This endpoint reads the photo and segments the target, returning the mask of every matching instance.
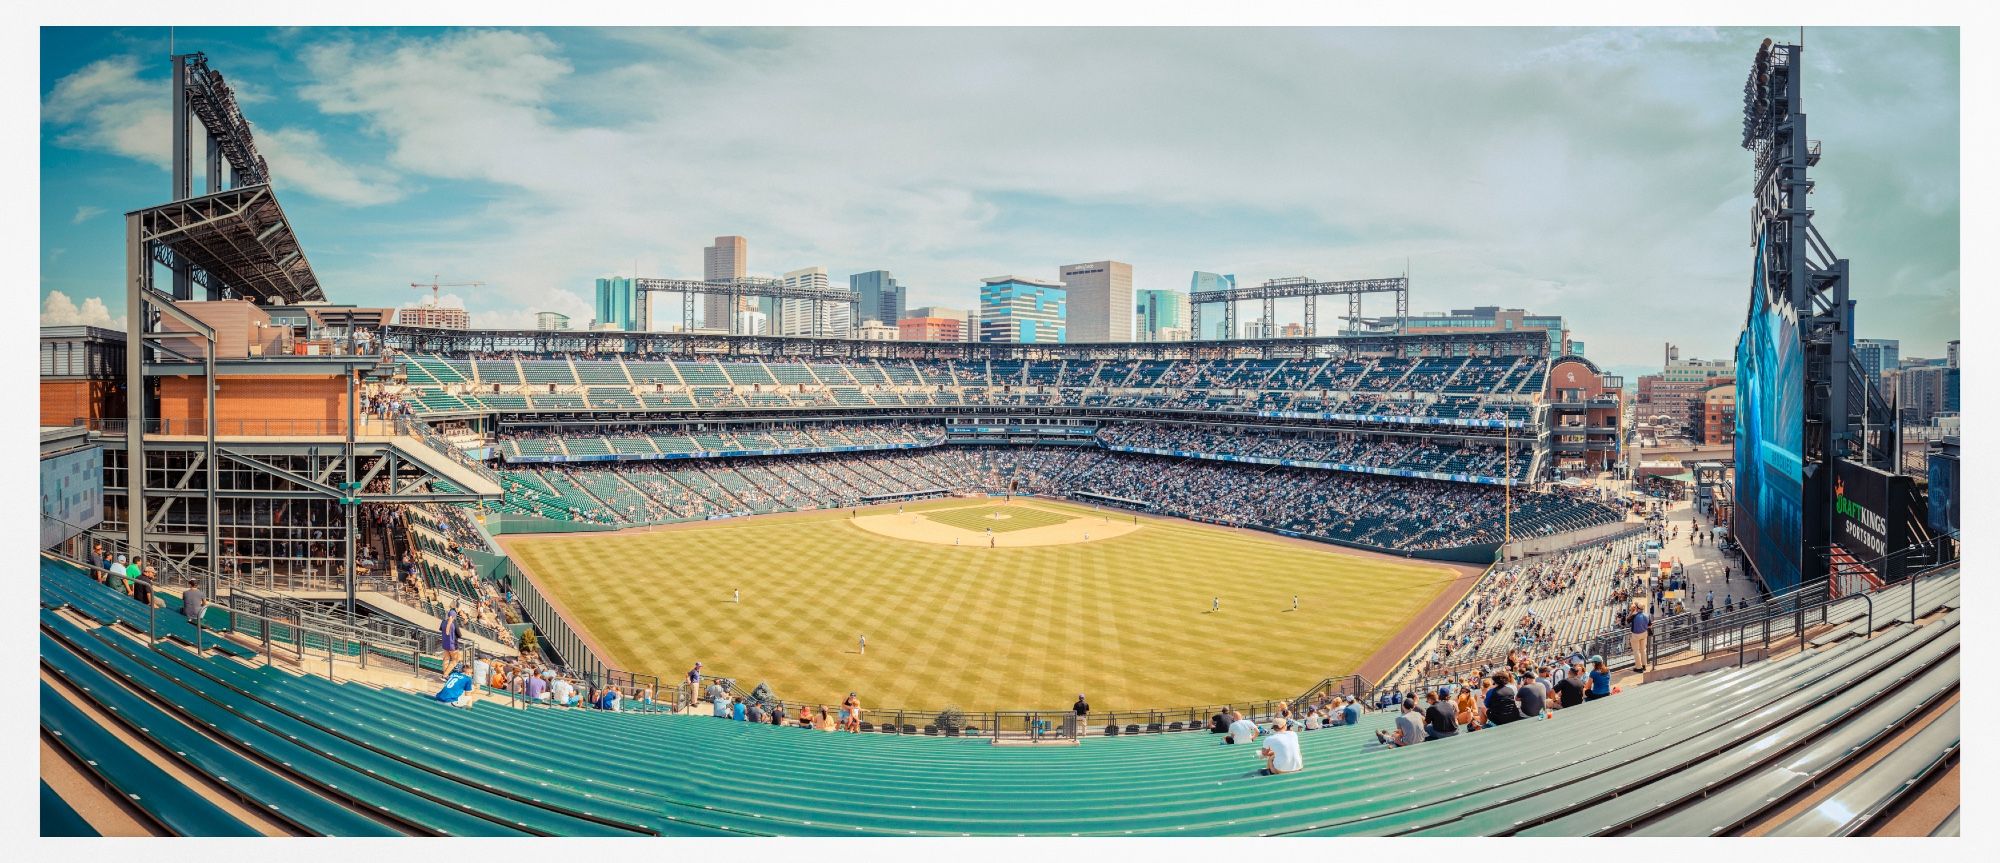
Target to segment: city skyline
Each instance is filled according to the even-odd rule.
[[[432,272],[488,287],[460,297],[477,326],[530,326],[537,311],[589,320],[594,278],[634,275],[693,277],[715,236],[746,236],[752,275],[823,265],[834,279],[882,268],[910,287],[907,305],[975,306],[980,278],[998,272],[1053,279],[1063,262],[1117,260],[1133,264],[1135,289],[1183,289],[1193,270],[1238,272],[1240,285],[1291,275],[1346,279],[1411,271],[1413,314],[1489,303],[1562,313],[1598,363],[1631,368],[1656,361],[1650,344],[1669,338],[1704,358],[1728,355],[1748,296],[1748,155],[1735,146],[1744,49],[1776,31],[1632,29],[1412,30],[357,30],[181,28],[181,49],[204,50],[237,83],[286,205],[335,301],[400,307],[421,299],[403,285]],[[1828,66],[1807,88],[1815,136],[1828,142],[1815,196],[1829,243],[1854,261],[1861,333],[1900,340],[1907,354],[1936,357],[1959,331],[1957,31],[1821,28],[1809,46]],[[54,321],[123,314],[121,302],[99,307],[119,283],[118,212],[164,200],[165,29],[49,29],[42,32],[42,307]],[[1201,127],[1256,130],[1255,115],[1368,119],[1370,134],[1200,132]],[[1088,41],[1090,58],[1013,63],[1037,48]],[[684,122],[724,103],[742,106],[742,121],[723,128]],[[1088,104],[1093,121],[1041,130],[1031,120]],[[896,145],[845,141],[842,129],[874,124]],[[1394,60],[1420,53],[1458,61],[1412,72]],[[802,122],[824,134],[774,134]],[[984,139],[997,126],[1015,130],[1006,142]],[[1137,94],[1102,110],[1110,92]]]

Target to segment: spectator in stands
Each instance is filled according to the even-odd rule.
[[[567,678],[556,677],[550,687],[551,698],[556,704],[566,707],[574,707],[578,702],[578,695],[574,685]]]
[[[1547,697],[1546,685],[1534,671],[1524,671],[1517,692],[1517,697],[1522,718],[1540,718],[1545,715],[1545,708]]]
[[[141,577],[133,586],[133,597],[141,603],[150,607],[153,603],[153,588],[156,583],[157,574],[155,568],[151,562],[146,562],[141,568]]]
[[[1375,733],[1378,740],[1388,746],[1398,748],[1416,744],[1427,738],[1423,723],[1423,716],[1420,714],[1414,698],[1403,701],[1396,722],[1395,732],[1379,730]]]
[[[472,677],[475,687],[490,679],[491,665],[484,656],[476,654],[472,663]]]
[[[1635,601],[1632,606],[1629,622],[1630,630],[1628,641],[1634,657],[1635,671],[1644,673],[1647,654],[1647,647],[1651,617],[1646,613],[1644,604]]]
[[[817,708],[813,723],[813,727],[817,730],[830,732],[838,730],[825,705],[821,705]]]
[[[1514,685],[1512,677],[1507,671],[1497,671],[1492,674],[1491,679],[1493,686],[1489,688],[1484,699],[1487,721],[1494,725],[1505,725],[1522,718],[1523,712],[1518,699],[1518,691]]]
[[[1209,732],[1213,734],[1227,734],[1232,717],[1231,708],[1225,707],[1209,720]]]
[[[1458,731],[1457,710],[1452,701],[1449,689],[1441,688],[1426,693],[1427,707],[1425,711],[1425,733],[1427,741],[1456,735]]]
[[[1275,775],[1299,771],[1304,767],[1299,741],[1288,720],[1281,717],[1273,721],[1273,733],[1266,738],[1264,747],[1259,751],[1266,761],[1261,775]]]
[[[1079,727],[1085,724],[1090,711],[1090,707],[1083,693],[1078,693],[1076,702],[1072,706],[1073,714],[1077,717],[1076,723]]]
[[[1589,685],[1585,693],[1585,701],[1601,699],[1611,695],[1611,677],[1605,660],[1600,656],[1592,656],[1589,661],[1592,669],[1588,672]]]
[[[1302,723],[1305,730],[1318,730],[1325,726],[1324,711],[1315,708],[1307,710]]]
[[[706,698],[711,704],[716,716],[722,715],[721,711],[727,697],[726,692],[718,681],[710,683],[705,693]]]
[[[1546,706],[1552,709],[1560,709],[1572,707],[1582,704],[1586,699],[1589,682],[1581,663],[1572,662],[1568,667],[1568,673],[1552,687],[1553,701]]]
[[[523,694],[526,699],[532,702],[540,702],[548,700],[550,696],[547,681],[543,676],[530,673],[525,676],[525,681],[523,685]]]
[[[455,666],[460,658],[460,648],[459,641],[461,633],[457,607],[448,610],[438,626],[441,637],[441,649],[445,666],[450,667]]]
[[[135,558],[125,565],[123,571],[124,580],[121,587],[127,595],[134,595],[143,570],[143,559]]]
[[[1341,697],[1336,697],[1335,702],[1336,714],[1339,720],[1337,724],[1350,726],[1358,724],[1360,713],[1357,701]]]
[[[199,627],[206,605],[206,597],[197,580],[190,577],[181,598],[183,607],[182,612],[191,625]]]
[[[733,699],[730,708],[730,718],[735,721],[746,721],[747,717],[747,709],[743,700],[739,699]]]
[[[448,666],[449,670],[442,689],[435,695],[436,700],[450,705],[462,707],[469,706],[469,694],[473,687],[473,679],[462,665]]]
[[[1231,711],[1231,720],[1227,734],[1224,739],[1224,744],[1246,744],[1252,742],[1258,735],[1260,730],[1256,723],[1246,719],[1240,711]]]
[[[700,692],[700,683],[702,675],[702,663],[697,660],[687,674],[688,687],[690,694]]]
[[[841,706],[841,730],[859,734],[862,709],[858,694],[851,691],[844,699]]]
[[[1456,720],[1458,725],[1463,727],[1469,732],[1478,731],[1482,726],[1479,702],[1470,687],[1461,687],[1456,699]]]

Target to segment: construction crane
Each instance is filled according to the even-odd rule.
[[[442,283],[438,281],[439,276],[434,274],[433,281],[429,283],[410,283],[410,287],[420,289],[430,289],[433,295],[426,308],[437,308],[439,300],[439,289],[443,287],[472,287],[483,286],[483,282],[477,281],[462,283]]]

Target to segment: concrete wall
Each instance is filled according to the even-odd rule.
[[[45,380],[40,383],[40,426],[68,426],[78,419],[94,419],[124,417],[123,388],[110,381],[80,380]]]
[[[344,382],[340,376],[257,376],[220,378],[216,417],[219,434],[261,434],[266,430],[275,434],[344,433]],[[160,415],[176,434],[185,428],[196,434],[205,418],[201,378],[163,378],[160,382]]]
[[[1505,559],[1512,561],[1528,555],[1542,554],[1596,541],[1642,527],[1638,522],[1617,522],[1574,531],[1530,539],[1518,539],[1505,548]]]

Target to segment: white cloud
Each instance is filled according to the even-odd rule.
[[[1737,98],[1758,33],[1654,30],[878,29],[563,32],[557,36],[494,30],[337,38],[302,50],[303,99],[387,144],[385,165],[337,165],[312,133],[270,132],[277,173],[336,201],[379,204],[416,177],[452,181],[480,196],[471,209],[430,213],[365,254],[313,257],[328,285],[397,285],[441,269],[489,284],[466,299],[476,324],[526,325],[542,309],[589,318],[588,278],[616,271],[683,277],[701,272],[700,249],[717,233],[749,236],[752,271],[770,274],[819,263],[835,275],[883,266],[915,289],[910,303],[966,306],[979,277],[1004,272],[1051,276],[1059,263],[1115,257],[1137,264],[1138,287],[1183,287],[1192,268],[1237,273],[1245,284],[1284,275],[1363,276],[1413,270],[1415,312],[1493,302],[1568,315],[1573,333],[1606,363],[1651,359],[1661,335],[1706,356],[1725,353],[1746,293],[1747,158],[1735,149]],[[1915,262],[1895,248],[1860,245],[1900,202],[1956,223],[1956,123],[1914,167],[1895,157],[1901,143],[1873,140],[1844,165],[1897,165],[1896,189],[1922,193],[1853,208],[1835,247],[1895,274],[1903,287],[1956,301],[1957,267]],[[1876,50],[1877,35],[1829,32],[1816,50],[1831,64],[1840,40],[1868,47],[1840,60],[1853,87],[1886,55],[1949,69],[1933,100],[1897,99],[1907,113],[1931,118],[1955,105],[1956,60],[1941,64],[1902,48]],[[122,99],[128,88],[102,70],[64,80],[75,93]],[[1851,92],[1813,97],[1816,129],[1835,108],[1863,116]],[[1842,185],[1830,154],[1820,190],[1823,214]],[[1876,134],[1941,131],[1916,120]],[[1952,162],[1951,183],[1933,182],[1937,158]]]
[[[142,79],[139,59],[123,55],[97,61],[57,81],[43,104],[43,122],[59,130],[56,140],[64,146],[114,153],[170,169],[171,160],[169,78]],[[379,167],[353,164],[333,155],[315,131],[297,128],[257,128],[256,139],[281,190],[293,189],[340,203],[361,206],[391,202],[404,196],[394,171]],[[194,146],[201,147],[201,130],[196,126]],[[240,84],[231,84],[241,97],[245,94]]]
[[[92,218],[105,212],[104,208],[86,205],[82,205],[77,208],[71,220],[72,224],[80,224]]]
[[[377,167],[354,164],[336,158],[328,152],[320,136],[313,131],[299,128],[277,128],[257,134],[258,149],[266,158],[274,178],[284,189],[296,189],[336,202],[359,206],[382,204],[401,199],[405,194],[394,172]]]
[[[104,151],[145,161],[165,169],[171,161],[169,83],[165,80],[141,81],[138,58],[123,56],[100,59],[59,80],[42,104],[43,121],[63,130],[56,139],[65,146]]]
[[[86,298],[80,306],[63,292],[51,290],[45,298],[40,316],[40,324],[46,326],[69,325],[90,325],[122,330],[126,324],[123,316],[114,318],[103,300],[95,297]]]

